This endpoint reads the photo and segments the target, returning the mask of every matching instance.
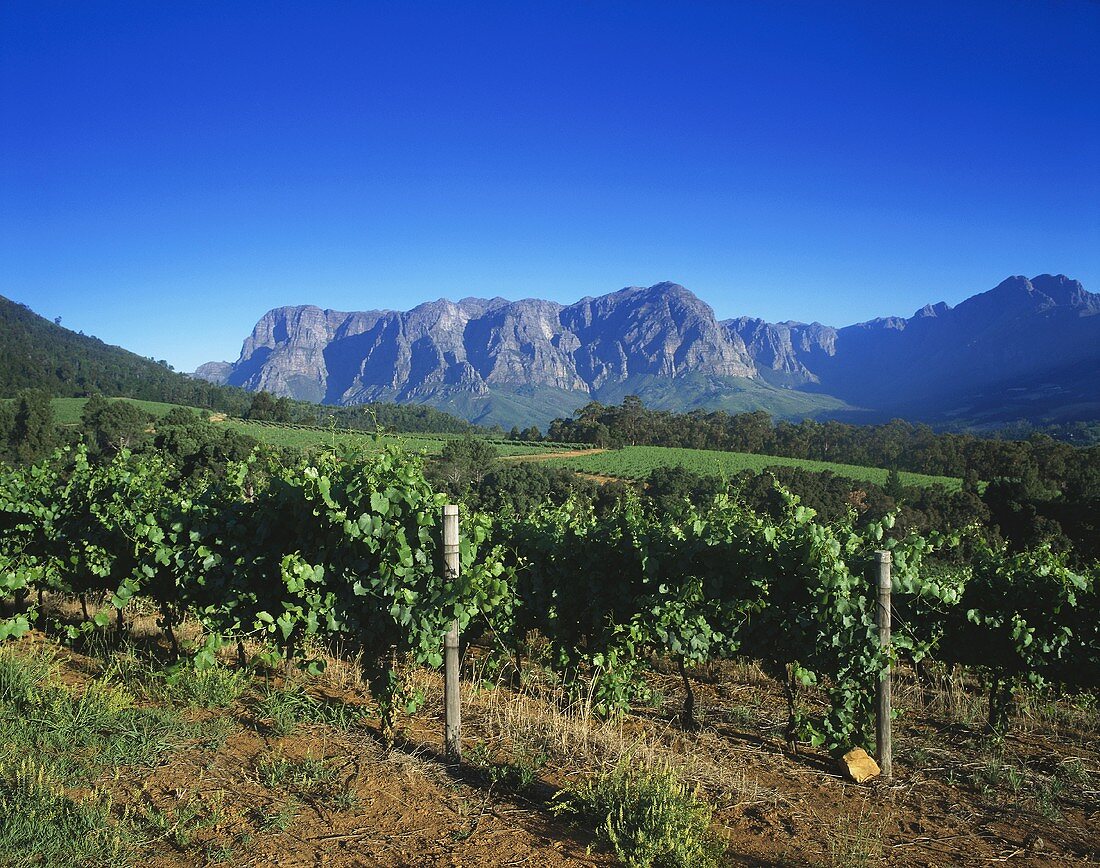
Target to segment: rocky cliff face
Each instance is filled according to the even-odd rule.
[[[721,323],[731,339],[739,339],[744,345],[759,375],[770,382],[786,386],[796,386],[818,382],[818,377],[806,363],[814,361],[815,352],[831,356],[835,344],[836,330],[816,323],[809,325],[792,322],[771,324],[760,319],[743,317]]]
[[[586,397],[634,377],[675,377],[691,373],[730,377],[753,377],[755,369],[740,338],[728,338],[709,307],[681,286],[666,283],[647,288],[628,288],[600,298],[587,298],[569,307],[542,300],[467,299],[426,303],[406,312],[380,311],[347,313],[306,306],[274,309],[263,316],[245,341],[238,362],[226,368],[222,362],[205,364],[196,375],[256,390],[310,400],[344,404],[376,400],[417,401],[454,391],[483,396],[495,387],[517,390],[539,387]]]
[[[566,306],[543,300],[468,299],[426,303],[408,311],[337,312],[310,306],[279,308],[264,315],[246,340],[237,363],[207,363],[195,376],[281,395],[336,404],[381,400],[430,403],[482,421],[540,422],[594,399],[614,399],[629,390],[671,409],[719,407],[734,410],[758,406],[790,416],[860,408],[870,417],[897,412],[932,420],[962,413],[1020,412],[1020,401],[1044,412],[1070,401],[1095,415],[1100,405],[1100,298],[1064,276],[1042,275],[1030,280],[1017,276],[952,308],[944,303],[927,305],[909,318],[887,317],[839,329],[815,323],[768,323],[751,317],[718,322],[711,308],[681,286],[671,283],[629,288]]]

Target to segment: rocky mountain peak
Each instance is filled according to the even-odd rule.
[[[933,318],[941,316],[951,310],[951,306],[942,301],[935,304],[927,304],[913,314],[913,319],[924,318]]]
[[[1065,276],[1043,274],[1032,279],[1019,275],[1008,278],[989,291],[972,296],[953,308],[956,315],[974,321],[989,319],[1012,319],[1058,308],[1077,308],[1079,314],[1089,314],[1100,311],[1100,296],[1085,291],[1080,283]]]
[[[876,413],[906,412],[914,418],[974,412],[976,405],[1002,409],[1027,394],[1026,414],[1047,400],[1100,409],[1100,298],[1064,274],[1014,277],[953,307],[943,302],[925,305],[910,317],[882,317],[840,329],[816,323],[769,323],[749,316],[718,322],[711,307],[680,284],[668,281],[646,287],[632,286],[567,305],[539,299],[438,299],[405,311],[342,312],[307,305],[278,308],[263,315],[245,341],[238,362],[204,364],[196,376],[282,395],[343,404],[380,400],[429,403],[478,420],[531,423],[566,414],[590,400],[616,400],[629,393],[653,396],[671,409],[710,406],[750,408],[735,397],[749,391],[770,408],[853,407]],[[1069,389],[1061,370],[1081,371]],[[1015,383],[1034,382],[1040,398]]]

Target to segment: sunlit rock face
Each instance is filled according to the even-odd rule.
[[[513,387],[543,386],[568,392],[590,393],[601,386],[636,376],[674,377],[688,372],[752,378],[756,370],[740,338],[726,334],[710,307],[681,286],[666,283],[647,288],[634,287],[567,306],[541,300],[467,299],[457,302],[440,299],[405,312],[379,311],[346,313],[307,306],[276,308],[263,316],[244,343],[239,360],[228,368],[212,362],[198,372],[251,390],[332,403],[355,403],[391,394],[399,400],[411,400],[446,387],[479,392],[491,385]]]
[[[772,323],[746,317],[718,322],[711,307],[677,283],[628,288],[566,306],[542,299],[440,299],[406,311],[339,312],[306,305],[271,310],[258,321],[235,363],[207,362],[194,375],[210,380],[317,402],[349,404],[380,400],[431,403],[483,422],[487,400],[507,395],[517,421],[552,418],[593,399],[617,399],[624,391],[653,397],[666,409],[730,407],[730,395],[742,393],[741,404],[796,415],[839,413],[868,420],[896,415],[925,420],[1066,419],[1100,412],[1100,297],[1064,275],[1016,276],[953,307],[942,302],[926,305],[910,317],[885,317],[841,328],[815,323]]]

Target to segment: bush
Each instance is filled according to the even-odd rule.
[[[168,677],[165,688],[166,697],[186,704],[206,708],[226,708],[232,705],[249,686],[250,679],[247,673],[228,669],[220,666],[215,666],[205,669],[199,669],[184,667]]]
[[[710,828],[712,809],[683,783],[671,769],[638,769],[625,760],[611,772],[590,778],[575,788],[563,791],[557,796],[554,811],[593,827],[598,839],[611,848],[617,858],[630,868],[706,868],[719,865],[724,848]]]
[[[361,709],[338,702],[311,697],[300,685],[289,685],[282,688],[269,688],[256,707],[259,716],[271,721],[270,728],[278,735],[289,735],[300,724],[322,724],[344,729],[350,728],[363,719],[363,713]]]

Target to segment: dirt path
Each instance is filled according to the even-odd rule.
[[[500,460],[521,462],[528,461],[542,461],[554,458],[569,458],[603,453],[609,450],[602,448],[592,448],[594,449],[573,450],[539,453],[528,453],[516,455],[500,456]]]
[[[532,454],[531,453],[518,455],[502,456],[500,460],[519,462],[537,462],[555,458],[570,458],[587,455],[600,454],[609,450],[602,448],[592,448],[594,449],[572,450]],[[627,480],[612,476],[575,471],[578,476],[602,485],[613,482],[626,482]]]
[[[794,756],[783,747],[785,703],[780,685],[752,662],[719,662],[693,670],[700,730],[685,734],[675,723],[680,701],[679,676],[670,665],[650,674],[655,699],[619,721],[594,719],[543,697],[539,683],[517,691],[497,681],[466,691],[463,714],[465,766],[455,768],[439,756],[443,686],[438,672],[410,671],[410,687],[424,694],[424,706],[412,716],[400,716],[398,747],[383,749],[367,693],[353,665],[333,659],[322,677],[307,684],[312,696],[369,712],[361,722],[340,726],[300,721],[285,733],[277,730],[260,704],[278,677],[256,677],[240,697],[212,710],[173,706],[202,729],[150,765],[110,766],[96,784],[141,830],[134,854],[142,868],[175,868],[219,864],[260,868],[362,867],[465,868],[603,868],[617,863],[587,832],[563,822],[552,810],[554,792],[601,768],[625,762],[674,768],[714,806],[714,829],[729,847],[723,865],[774,868],[797,865],[908,868],[1009,862],[1022,868],[1095,864],[1100,857],[1096,834],[1100,756],[1096,710],[1084,701],[1046,698],[993,745],[984,733],[979,684],[958,681],[927,694],[908,670],[895,674],[898,705],[894,781],[856,785],[842,779],[826,753],[809,748]],[[34,632],[15,647],[51,656],[55,680],[79,691],[105,671],[103,659],[83,656]],[[521,793],[511,792],[505,779],[488,772],[528,768],[533,784]],[[113,680],[133,671],[137,696],[144,669],[124,667],[110,670]],[[478,672],[479,653],[470,653],[471,675]],[[165,704],[153,694],[139,704]],[[273,775],[277,767],[304,770]]]

